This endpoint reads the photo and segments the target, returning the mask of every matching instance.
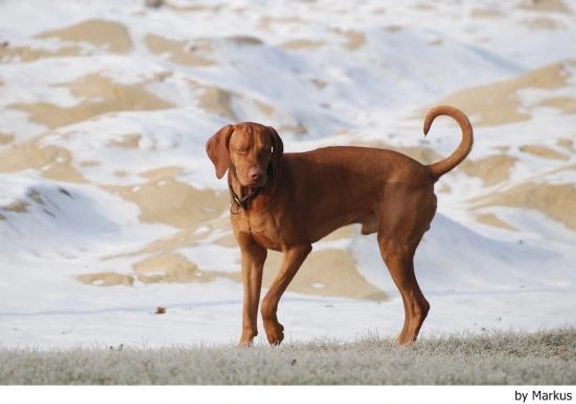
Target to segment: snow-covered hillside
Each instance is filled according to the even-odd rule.
[[[576,7],[568,0],[460,1],[267,1],[167,0],[158,8],[146,7],[143,0],[63,0],[56,2],[7,0],[0,2],[0,297],[0,346],[60,347],[129,344],[233,343],[239,335],[241,303],[239,254],[229,227],[227,184],[217,179],[203,148],[207,139],[226,123],[248,120],[273,125],[283,138],[286,152],[306,150],[321,146],[349,144],[394,148],[427,163],[448,155],[461,139],[458,128],[447,119],[438,119],[426,139],[421,133],[423,115],[430,106],[448,102],[469,114],[475,129],[475,147],[466,162],[438,182],[439,211],[418,252],[415,264],[422,287],[433,307],[422,334],[510,329],[532,330],[575,323],[576,284]],[[354,226],[320,241],[282,301],[279,314],[291,341],[327,336],[346,340],[372,331],[387,336],[399,331],[403,318],[402,303],[379,256],[374,237],[362,237]],[[280,258],[271,253],[264,282],[268,286]],[[157,307],[166,307],[166,314],[155,314]]]

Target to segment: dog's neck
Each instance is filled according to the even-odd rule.
[[[261,186],[251,188],[245,187],[240,186],[240,191],[236,192],[233,185],[229,183],[229,189],[231,197],[231,212],[235,214],[239,213],[241,210],[248,211],[250,207],[250,202],[262,191],[263,187],[259,187]]]
[[[241,211],[247,212],[253,199],[263,190],[263,186],[249,187],[243,186],[237,178],[234,167],[231,167],[228,177],[228,182],[231,201],[231,205],[230,210],[233,214],[237,214]]]

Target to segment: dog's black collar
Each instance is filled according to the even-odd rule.
[[[262,187],[253,188],[251,192],[247,195],[243,197],[239,197],[235,192],[231,184],[229,184],[229,188],[231,197],[233,202],[230,209],[231,213],[235,214],[239,213],[241,209],[247,211],[249,208],[250,201],[262,191]]]

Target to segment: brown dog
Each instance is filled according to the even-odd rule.
[[[396,341],[401,344],[410,344],[415,340],[430,307],[422,293],[415,277],[413,259],[417,247],[423,235],[428,229],[436,211],[435,181],[459,164],[470,152],[473,142],[472,127],[466,115],[457,109],[449,106],[438,106],[429,111],[424,120],[424,134],[428,132],[433,121],[438,115],[447,115],[456,120],[462,130],[462,141],[454,153],[442,161],[426,166],[402,154],[388,150],[362,147],[327,147],[307,152],[283,154],[283,142],[273,128],[254,123],[241,123],[223,127],[209,139],[206,146],[208,155],[215,166],[217,178],[222,178],[227,171],[232,208],[231,221],[235,236],[241,250],[243,286],[244,291],[242,333],[239,345],[250,345],[257,334],[257,315],[260,298],[263,266],[269,249],[283,252],[283,261],[279,272],[262,301],[261,314],[269,343],[278,344],[284,339],[283,327],[277,320],[277,309],[279,300],[312,248],[312,244],[340,227],[355,223],[362,224],[361,234],[376,233],[381,254],[402,297],[405,311],[404,326]]]

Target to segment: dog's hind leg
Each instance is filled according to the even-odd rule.
[[[409,246],[398,243],[396,240],[378,236],[379,244],[382,256],[396,285],[400,292],[403,302],[405,314],[404,324],[402,330],[397,338],[398,343],[404,345],[410,344],[416,340],[420,329],[428,313],[430,306],[428,302],[425,298],[418,284],[414,271],[413,258],[415,250],[414,246]]]
[[[390,210],[390,201],[379,214],[380,226],[377,239],[382,257],[402,297],[405,314],[404,325],[397,339],[398,344],[407,345],[415,341],[422,325],[430,309],[430,305],[424,296],[416,279],[414,268],[414,255],[424,233],[428,230],[436,209],[436,197],[432,192],[412,193],[408,196],[398,192],[393,197],[400,197],[402,204],[398,201],[393,201],[397,207],[402,205],[402,209]]]

